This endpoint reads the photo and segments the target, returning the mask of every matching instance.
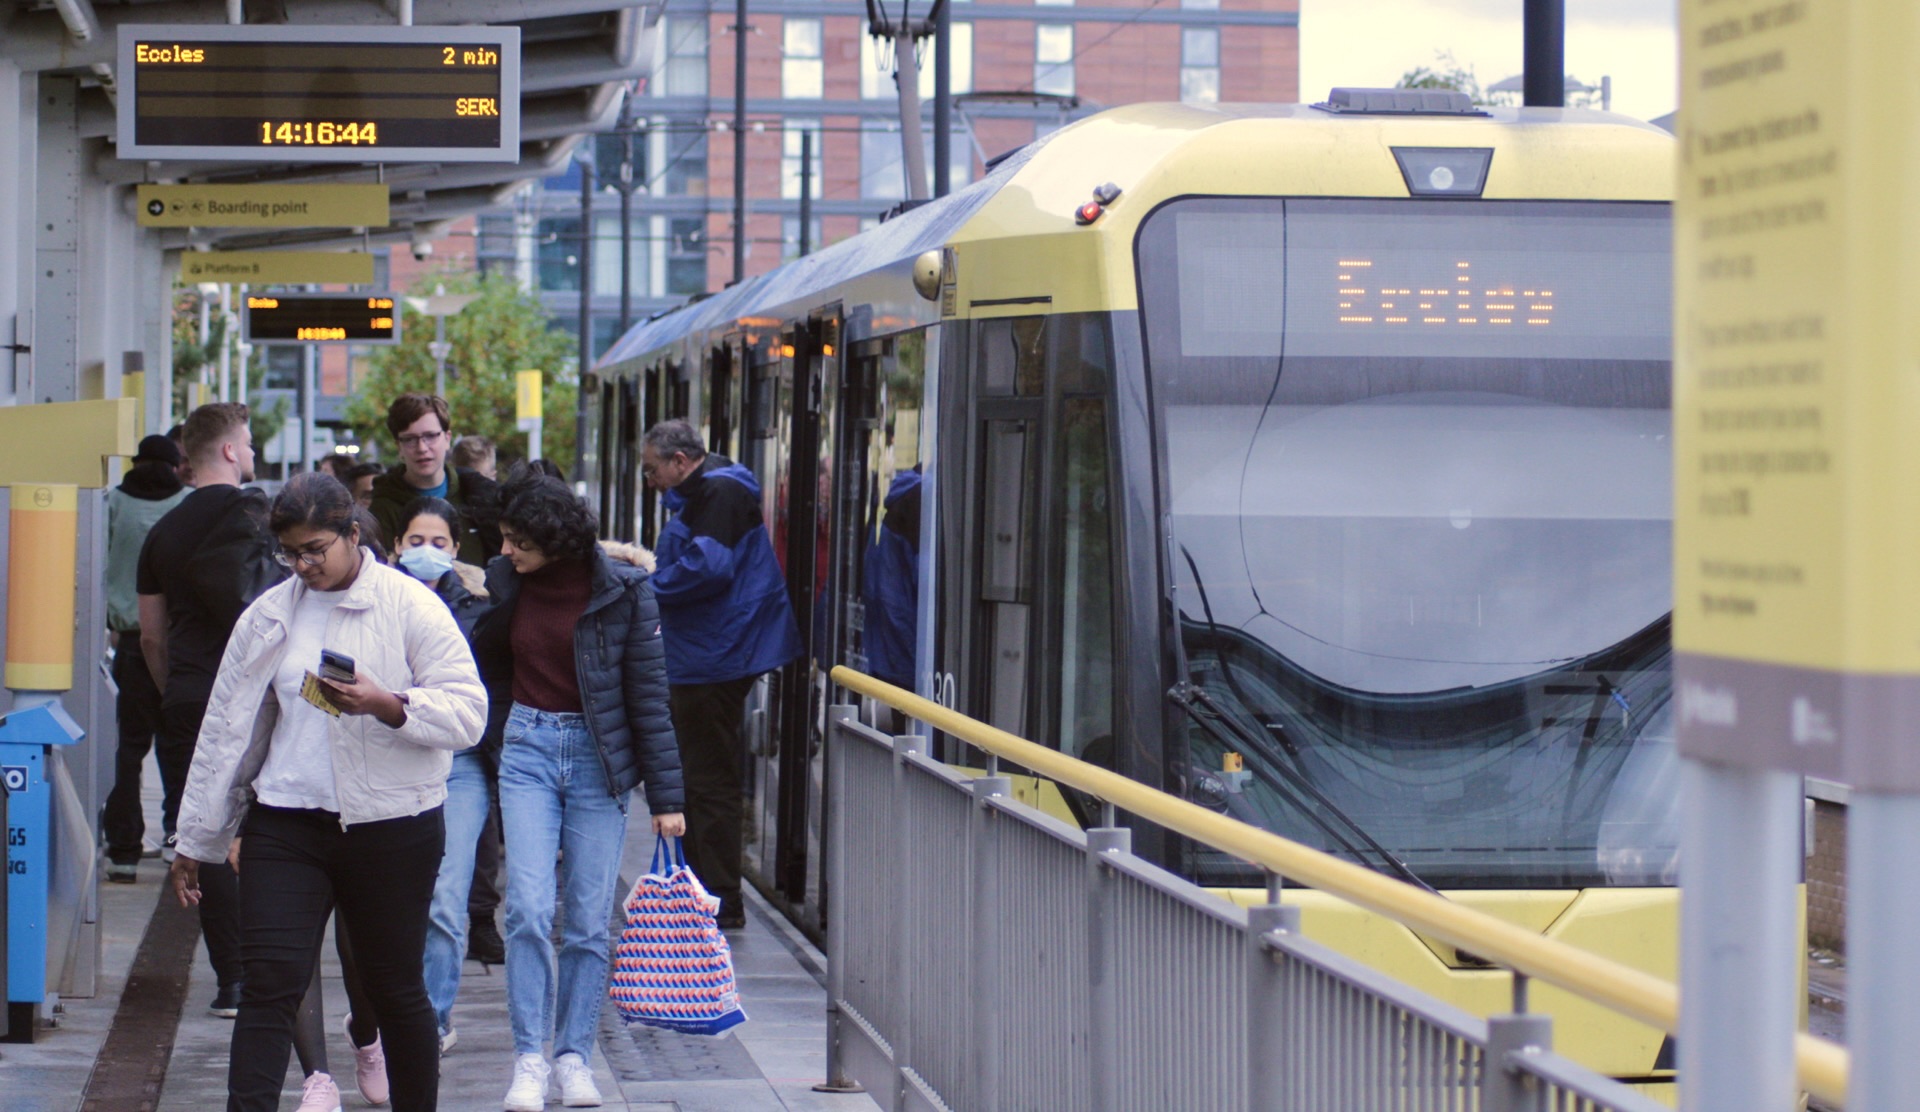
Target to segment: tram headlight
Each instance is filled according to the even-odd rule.
[[[1393,147],[1393,152],[1410,193],[1415,196],[1478,197],[1483,191],[1493,151],[1489,148]]]

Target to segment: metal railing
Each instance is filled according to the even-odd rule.
[[[1678,1018],[1674,986],[1338,860],[1005,733],[843,667],[832,679],[987,753],[988,775],[972,777],[926,756],[923,737],[887,737],[860,723],[852,706],[830,710],[827,829],[830,1083],[858,1079],[889,1109],[1018,1110],[1234,1109],[1650,1112],[1663,1106],[1552,1051],[1550,1019],[1526,1011],[1527,986],[1534,977],[1672,1033]],[[1514,1013],[1482,1020],[1424,995],[1301,936],[1297,909],[1280,903],[1281,876],[1319,889],[1471,952],[1514,974]],[[1269,905],[1241,910],[1129,853],[1129,832],[1112,821],[1116,807],[1268,870]],[[1004,759],[1103,801],[1102,825],[1082,832],[1015,801],[996,761]],[[1801,1083],[1824,1100],[1843,1102],[1846,1056],[1841,1047],[1803,1037],[1799,1050]]]

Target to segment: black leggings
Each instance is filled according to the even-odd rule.
[[[437,1106],[438,1030],[423,980],[423,955],[429,905],[443,849],[444,828],[439,808],[415,816],[354,825],[343,831],[334,812],[277,808],[256,803],[247,816],[241,853],[240,922],[245,981],[230,1054],[228,1112],[268,1112],[277,1108],[290,1050],[296,1012],[310,984],[328,914],[338,906],[337,930],[345,931],[375,1012],[388,1059],[393,1112],[428,1112]]]

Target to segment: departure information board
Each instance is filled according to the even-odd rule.
[[[519,159],[520,31],[515,27],[377,27],[127,25],[119,29],[118,157],[156,160],[312,162],[515,161]]]
[[[323,343],[328,342],[397,343],[400,337],[394,299],[389,292],[370,295],[298,295],[256,294],[246,297],[243,334],[249,343]]]

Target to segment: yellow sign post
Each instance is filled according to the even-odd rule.
[[[529,441],[528,460],[541,458],[541,439],[543,427],[543,372],[535,369],[516,371],[516,424],[519,429],[528,433]]]
[[[1911,304],[1919,290],[1910,240],[1915,198],[1907,97],[1916,19],[1903,1],[1752,0],[1742,3],[1692,1],[1683,5],[1682,168],[1676,219],[1675,509],[1677,704],[1682,752],[1714,760],[1920,788],[1920,746],[1892,744],[1920,709],[1920,391]]]
[[[1920,1082],[1920,1014],[1907,958],[1920,879],[1920,745],[1912,740],[1920,722],[1920,350],[1912,304],[1920,286],[1914,227],[1920,216],[1913,59],[1920,46],[1920,9],[1909,0],[1683,0],[1680,9],[1682,154],[1676,218],[1674,723],[1681,756],[1681,1024],[1676,1034],[1685,1108],[1790,1108],[1796,1084],[1789,1062],[1803,997],[1796,883],[1803,863],[1801,772],[1850,782],[1848,922],[1853,981],[1868,986],[1849,1007],[1849,1108],[1872,1112],[1909,1107]]]
[[[5,686],[13,690],[64,691],[73,687],[78,503],[78,488],[71,484],[35,484],[10,485],[10,524],[8,552]]]
[[[389,223],[389,190],[384,184],[244,184],[140,185],[137,189],[137,221],[144,227],[386,227]]]
[[[374,281],[374,256],[363,252],[190,252],[182,252],[180,279],[185,284],[208,282],[238,282],[259,285],[290,284],[333,284],[366,285]]]

